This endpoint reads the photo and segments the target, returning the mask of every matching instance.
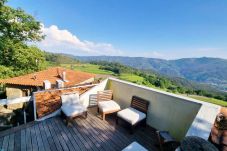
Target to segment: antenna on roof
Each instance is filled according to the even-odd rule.
[[[32,78],[32,79],[36,80],[37,76],[35,73]]]

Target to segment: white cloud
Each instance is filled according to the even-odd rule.
[[[42,30],[45,35],[46,35],[45,39],[40,42],[37,43],[37,46],[46,51],[61,53],[67,53],[77,55],[120,55],[123,53],[119,50],[114,48],[112,44],[106,43],[98,43],[86,40],[82,40],[80,39],[75,35],[70,32],[71,31],[59,29],[56,25],[52,25],[49,27],[45,27],[43,24]]]
[[[208,47],[180,48],[164,50],[163,48],[158,51],[146,50],[148,51],[131,51],[133,50],[128,51],[124,51],[124,53],[118,49],[114,48],[113,44],[107,43],[95,42],[86,40],[82,40],[80,39],[75,35],[69,31],[67,30],[59,29],[56,25],[52,25],[49,27],[45,27],[43,24],[42,30],[43,32],[46,36],[44,40],[40,42],[36,43],[38,47],[46,51],[60,53],[66,53],[76,55],[111,55],[120,56],[124,55],[128,56],[137,57],[141,56],[142,57],[149,57],[153,58],[172,59],[185,58],[194,57],[210,57],[227,58],[227,49],[222,48]]]

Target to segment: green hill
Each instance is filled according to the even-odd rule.
[[[101,61],[116,62],[139,69],[148,70],[152,70],[165,75],[172,77],[178,77],[183,78],[197,82],[211,85],[221,90],[226,91],[227,91],[227,60],[225,59],[213,58],[189,58],[174,60],[167,60],[151,58],[136,57],[132,57],[110,56],[92,56],[84,57],[78,56],[74,58],[76,58],[82,61]]]
[[[182,95],[186,95],[189,97],[208,102],[220,105],[225,106],[227,105],[227,102],[221,100],[227,100],[227,96],[223,93],[214,89],[209,87],[210,86],[199,84],[193,83],[184,79],[180,78],[171,79],[153,72],[145,71],[140,70],[117,63],[101,62],[93,62],[89,63],[85,63],[67,64],[61,64],[61,66],[72,69],[82,71],[98,74],[99,74],[98,78],[102,77],[106,78],[106,75],[113,76],[117,78],[135,83],[141,85],[143,85],[170,92]]]

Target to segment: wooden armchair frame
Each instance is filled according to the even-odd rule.
[[[98,91],[97,94],[97,103],[101,102],[102,101],[109,101],[113,99],[113,91],[111,90],[106,90],[102,91]],[[107,114],[109,114],[114,113],[120,110],[110,110],[112,111],[105,112],[101,111],[102,119],[105,120],[106,113]],[[100,111],[98,106],[98,108],[98,114]]]
[[[132,134],[133,133],[136,126],[142,123],[145,127],[146,126],[147,114],[149,103],[150,102],[146,100],[137,96],[133,96],[132,99],[130,107],[131,107],[141,112],[142,112],[146,115],[145,119],[142,120],[138,122],[133,125],[129,123],[131,127],[130,133]],[[118,124],[118,120],[120,119],[128,123],[128,122],[123,119],[122,118],[117,116],[116,120],[116,124]]]
[[[168,131],[156,131],[158,137],[160,149],[161,151],[170,150],[174,150],[178,147],[180,146],[180,142],[176,141],[169,133]]]

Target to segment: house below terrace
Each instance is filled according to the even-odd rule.
[[[60,67],[55,67],[45,70],[17,77],[6,79],[0,80],[0,84],[1,83],[6,85],[6,93],[7,99],[13,99],[28,96],[30,96],[32,92],[38,91],[41,90],[61,88],[71,87],[75,86],[82,85],[93,82],[94,80],[95,75],[94,74],[71,70]]]

